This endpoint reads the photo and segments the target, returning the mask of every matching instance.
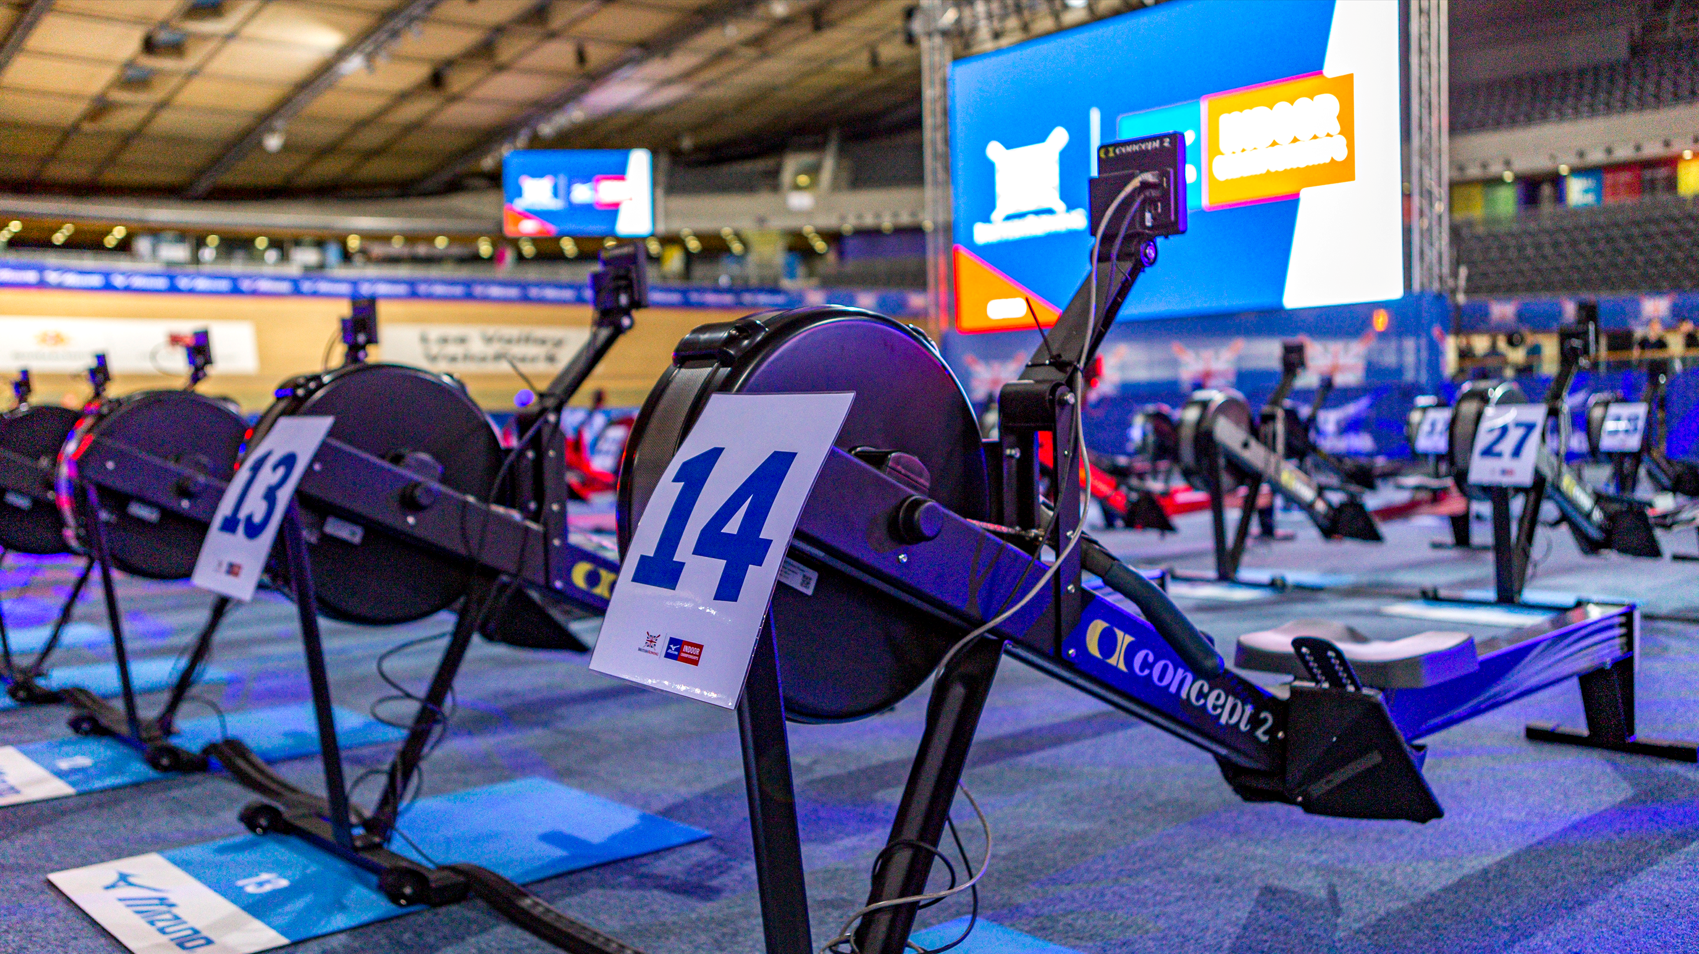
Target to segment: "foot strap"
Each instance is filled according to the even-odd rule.
[[[1338,689],[1354,692],[1362,692],[1362,684],[1349,661],[1334,643],[1317,637],[1301,636],[1292,640],[1293,649],[1317,686],[1326,689]]]

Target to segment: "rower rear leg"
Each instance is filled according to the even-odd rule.
[[[1526,737],[1531,740],[1602,749],[1693,763],[1699,762],[1699,743],[1637,737],[1635,728],[1634,658],[1630,657],[1617,661],[1614,665],[1578,676],[1588,729],[1583,731],[1548,723],[1529,723],[1525,729]]]

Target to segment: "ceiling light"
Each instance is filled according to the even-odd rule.
[[[115,247],[118,241],[118,239],[114,236],[110,234],[103,239],[103,244],[110,249]]]
[[[446,249],[449,243],[447,236],[439,235],[434,240],[434,244],[437,249]]]
[[[121,239],[127,235],[127,228],[122,225],[117,225],[112,230],[112,234],[116,237]]]
[[[59,231],[68,236],[74,233],[76,227],[71,223],[64,223],[61,227]]]
[[[1562,176],[1568,176],[1570,173],[1570,167],[1566,164],[1560,164],[1558,167],[1558,173]]]
[[[839,230],[842,235],[850,235],[854,234],[854,226],[848,223],[844,223]]]
[[[23,226],[20,220],[13,219],[8,226],[8,231],[17,232],[21,231]]]
[[[894,231],[894,227],[893,223],[889,221],[886,221],[881,224],[881,231],[885,234],[890,234]]]
[[[602,244],[604,248],[614,248],[618,243],[615,237],[604,237]]]
[[[360,235],[356,234],[349,234],[344,241],[349,252],[355,252],[359,250],[362,244],[362,239]]]
[[[391,246],[395,248],[400,248],[404,246],[406,241],[403,235],[393,235],[390,241]]]
[[[480,244],[478,250],[480,257],[487,259],[492,257],[494,249],[490,245],[486,244]]]
[[[645,242],[647,250],[652,257],[660,257],[662,250],[662,245],[659,239],[654,236],[649,236]]]
[[[1694,153],[1692,149],[1685,149],[1682,153],[1683,160],[1692,160]]]
[[[274,126],[262,135],[261,144],[263,149],[269,153],[276,153],[282,150],[285,143],[286,135],[284,128],[280,126]]]
[[[216,234],[208,234],[203,241],[204,245],[209,248],[217,248],[220,242],[220,237]]]
[[[518,243],[521,253],[525,258],[529,259],[534,257],[536,253],[536,248],[532,240],[528,238],[521,238]]]
[[[1513,182],[1515,177],[1513,172],[1507,169],[1502,172],[1502,180],[1507,183]]]
[[[62,245],[66,240],[67,236],[62,232],[57,232],[52,235],[51,240],[52,244],[56,245]]]
[[[269,239],[265,236],[258,236],[253,241],[254,247],[260,250],[264,250],[269,247]]]
[[[681,228],[679,233],[682,238],[691,238],[694,234],[693,230],[689,228]]]
[[[567,258],[575,258],[579,253],[578,248],[573,238],[569,236],[560,238],[559,244],[563,252]]]

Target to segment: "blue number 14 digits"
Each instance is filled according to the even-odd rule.
[[[796,452],[773,451],[720,505],[701,527],[691,554],[722,561],[724,565],[713,596],[714,600],[734,602],[739,598],[749,568],[763,565],[773,541],[760,535],[779,491],[796,457]],[[708,479],[725,449],[717,446],[681,463],[672,480],[681,487],[666,518],[653,553],[640,556],[632,575],[632,581],[667,590],[676,590],[685,565],[676,555]],[[727,532],[727,525],[742,513],[735,531]]]

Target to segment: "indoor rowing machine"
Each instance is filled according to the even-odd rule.
[[[1226,582],[1236,581],[1263,485],[1300,507],[1327,539],[1345,538],[1377,542],[1383,538],[1358,495],[1347,489],[1336,491],[1333,497],[1302,468],[1264,441],[1269,432],[1252,424],[1250,407],[1241,394],[1231,389],[1209,389],[1196,392],[1181,410],[1179,426],[1179,461],[1191,484],[1209,493],[1217,579]],[[1229,538],[1227,497],[1242,487],[1244,496],[1237,522]]]
[[[1512,435],[1508,418],[1488,439],[1506,443],[1499,456],[1528,445],[1535,455],[1531,481],[1525,488],[1472,484],[1470,472],[1478,434],[1486,434],[1488,409],[1528,403],[1520,385],[1513,381],[1476,380],[1467,382],[1459,392],[1449,424],[1450,464],[1460,489],[1473,499],[1491,502],[1494,540],[1495,600],[1501,603],[1519,603],[1526,580],[1542,503],[1550,498],[1584,554],[1608,549],[1634,556],[1657,557],[1661,552],[1644,503],[1627,496],[1596,492],[1587,486],[1578,471],[1547,443],[1544,424],[1528,434]],[[1584,308],[1578,323],[1559,331],[1559,368],[1543,400],[1547,420],[1556,419],[1561,446],[1566,446],[1564,399],[1578,370],[1588,365],[1598,349],[1596,315]],[[1521,497],[1522,508],[1512,519],[1512,495]]]
[[[25,370],[13,385],[16,406],[0,417],[0,488],[4,488],[0,509],[0,556],[11,551],[43,556],[73,553],[54,495],[57,456],[81,418],[80,412],[60,406],[30,403],[33,382]],[[46,704],[61,701],[62,693],[42,686],[38,680],[46,673],[48,661],[56,649],[94,567],[93,556],[89,556],[75,579],[45,642],[28,663],[17,662],[4,622],[0,617],[0,680],[6,683],[8,696],[20,704]],[[110,377],[105,354],[97,354],[87,374],[92,390],[86,407],[96,407],[104,398]]]
[[[1062,474],[1075,467],[1081,370],[1154,248],[1139,234],[1138,258],[1085,282],[1050,333],[1050,352],[1068,359],[1035,362],[1000,392],[1000,437],[980,443],[973,407],[928,339],[905,325],[853,308],[819,307],[764,314],[697,329],[678,344],[672,364],[639,413],[622,471],[618,515],[625,549],[670,460],[712,393],[855,392],[856,399],[824,465],[801,515],[787,557],[815,574],[811,591],[781,585],[773,595],[738,707],[766,946],[770,954],[813,954],[785,721],[841,722],[885,711],[934,675],[926,726],[858,927],[837,939],[866,954],[904,951],[995,670],[1004,653],[1212,753],[1235,790],[1249,800],[1290,802],[1317,814],[1424,821],[1441,814],[1410,736],[1474,715],[1556,680],[1620,660],[1633,632],[1631,607],[1588,607],[1546,632],[1520,638],[1517,652],[1554,663],[1551,680],[1480,678],[1440,713],[1398,722],[1382,692],[1363,688],[1337,653],[1313,652],[1317,673],[1275,694],[1228,671],[1212,646],[1162,592],[1079,533],[1079,482],[1054,480],[1046,494],[1031,452],[1040,433],[1051,434]],[[1404,712],[1415,713],[1437,696],[1413,692]],[[1084,586],[1082,572],[1097,576],[1115,596]]]
[[[159,771],[200,771],[209,767],[205,757],[171,744],[176,715],[208,662],[215,633],[229,608],[228,598],[216,597],[161,710],[145,719],[138,708],[113,570],[155,580],[186,580],[192,573],[201,540],[246,438],[247,422],[233,402],[194,391],[213,363],[208,331],[203,330],[172,340],[185,350],[189,372],[184,388],[151,390],[100,402],[84,413],[58,455],[56,497],[67,540],[98,567],[121,693],[121,707],[77,686],[62,691],[63,698],[77,709],[69,724],[80,735],[110,735],[143,752],[149,764]]]
[[[1282,448],[1285,457],[1311,472],[1320,471],[1330,475],[1333,481],[1358,493],[1375,490],[1377,474],[1372,463],[1336,456],[1318,445],[1315,438],[1315,424],[1320,411],[1332,394],[1336,382],[1331,374],[1320,377],[1312,405],[1307,414],[1301,413],[1290,398],[1299,377],[1307,368],[1308,342],[1300,340],[1282,342],[1282,378],[1261,411],[1259,436],[1266,446]]]
[[[569,951],[632,954],[632,949],[565,917],[507,879],[470,865],[428,865],[391,850],[399,816],[415,792],[421,764],[445,726],[449,692],[474,635],[527,648],[587,649],[567,622],[603,613],[619,564],[568,536],[561,409],[633,321],[632,312],[648,304],[642,247],[631,245],[604,250],[601,269],[591,277],[595,313],[589,340],[519,420],[520,440],[504,453],[488,419],[455,378],[397,365],[359,364],[288,381],[254,430],[255,447],[281,419],[297,415],[334,418],[327,437],[309,462],[292,499],[277,502],[281,533],[269,574],[296,602],[325,778],[325,796],[305,791],[272,771],[237,739],[214,743],[204,751],[262,799],[244,807],[239,818],[250,831],[293,836],[376,876],[380,888],[395,904],[447,904],[476,893],[529,932]],[[365,624],[413,621],[453,606],[457,619],[406,736],[385,772],[382,792],[369,812],[352,804],[334,723],[318,614]]]

